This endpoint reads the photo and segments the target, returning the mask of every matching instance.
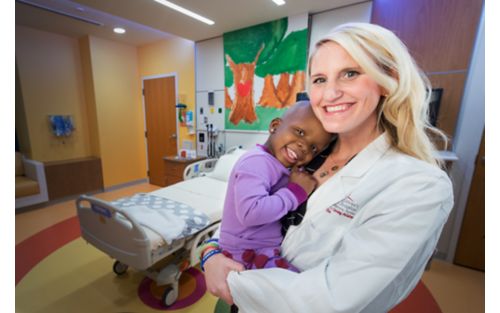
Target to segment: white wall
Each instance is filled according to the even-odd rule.
[[[217,37],[212,39],[198,42],[196,43],[195,54],[195,59],[196,91],[198,92],[205,91],[224,90],[224,70],[223,41],[223,37]]]
[[[316,42],[322,37],[335,27],[342,24],[350,22],[370,22],[372,9],[372,1],[362,3],[328,11],[312,15],[312,20],[310,33],[309,52],[310,53]]]

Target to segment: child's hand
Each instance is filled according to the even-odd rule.
[[[313,176],[302,170],[297,168],[293,168],[290,175],[289,180],[289,182],[292,182],[297,184],[301,186],[305,191],[308,195],[310,195],[317,185],[317,181],[316,180]]]

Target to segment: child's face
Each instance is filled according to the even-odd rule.
[[[331,140],[332,136],[324,130],[321,124],[312,111],[310,107],[298,108],[295,112],[287,115],[282,119],[276,119],[271,122],[270,127],[270,136],[267,142],[267,146],[271,152],[285,167],[302,166],[308,163],[320,152],[325,148]]]

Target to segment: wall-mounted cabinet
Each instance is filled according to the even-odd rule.
[[[210,39],[196,43],[196,54],[195,58],[196,62],[196,92],[205,91],[224,90],[224,70],[223,72],[224,65],[223,42],[223,38],[221,37]]]

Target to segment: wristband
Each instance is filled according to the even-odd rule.
[[[212,250],[205,254],[202,259],[201,262],[200,266],[203,272],[205,271],[204,269],[204,265],[209,258],[217,254],[220,254],[222,251],[219,249],[215,249],[217,250]]]
[[[209,246],[205,248],[204,248],[201,252],[199,256],[200,256],[200,261],[206,253],[213,250],[218,250],[219,248],[217,247]]]
[[[204,241],[198,248],[197,251],[198,258],[201,262],[203,255],[209,247],[215,249],[219,249],[218,239],[216,238],[212,238],[214,239],[209,239]]]

